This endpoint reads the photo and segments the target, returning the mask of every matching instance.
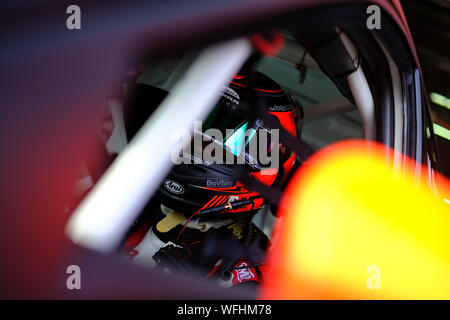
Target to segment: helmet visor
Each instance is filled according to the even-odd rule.
[[[254,169],[258,170],[265,167],[270,167],[270,159],[274,150],[278,150],[279,146],[278,139],[273,139],[271,130],[264,126],[263,122],[257,119],[253,124],[243,117],[244,116],[229,104],[224,103],[222,98],[216,105],[205,121],[201,123],[201,128],[196,127],[194,138],[191,144],[191,151],[193,146],[194,153],[208,151],[208,145],[211,151],[211,144],[215,144],[215,147],[221,148],[225,151],[221,154],[213,153],[214,163],[220,163],[231,164],[230,162],[241,164],[246,164]],[[195,138],[200,139],[201,136],[202,143],[195,143]]]

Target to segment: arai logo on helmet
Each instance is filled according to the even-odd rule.
[[[164,187],[169,191],[176,194],[180,194],[184,193],[184,189],[182,185],[172,180],[171,180],[168,179],[163,182]]]

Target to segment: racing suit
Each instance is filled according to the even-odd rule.
[[[259,283],[263,280],[264,258],[266,250],[270,244],[266,235],[252,223],[244,220],[195,221],[187,223],[183,222],[170,229],[161,227],[162,221],[173,212],[162,205],[156,210],[156,214],[149,217],[127,237],[123,247],[123,253],[129,259],[141,264],[151,267],[159,267],[169,273],[175,272],[194,275],[203,279],[210,279],[225,287],[231,287],[239,285],[254,285]]]

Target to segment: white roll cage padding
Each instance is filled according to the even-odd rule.
[[[374,100],[366,78],[359,62],[358,52],[355,46],[345,33],[340,32],[340,37],[348,53],[352,59],[356,69],[354,72],[347,76],[347,81],[362,119],[364,128],[364,136],[366,140],[376,141],[376,126],[374,104]]]

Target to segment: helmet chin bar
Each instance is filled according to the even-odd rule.
[[[212,207],[202,210],[198,212],[200,216],[205,216],[211,214],[215,214],[216,216],[219,214],[223,213],[227,213],[227,211],[239,208],[246,205],[253,204],[254,204],[255,200],[263,198],[259,196],[255,196],[248,199],[235,201],[226,203],[227,204]]]
[[[252,209],[248,212],[243,212],[235,213],[230,211],[250,204],[254,205],[256,200],[264,199],[260,196],[255,196],[248,199],[234,201],[212,207],[192,213],[196,218],[189,221],[186,227],[200,230],[201,231],[206,231],[213,227],[219,227],[230,224],[243,217],[247,218],[247,219],[253,216],[248,213],[255,213]],[[166,215],[167,215],[177,212],[161,203],[161,211]]]
[[[66,227],[66,233],[74,242],[86,247],[103,252],[111,252],[116,249],[126,232],[128,227],[141,211],[150,198],[159,187],[160,183],[171,168],[170,156],[176,142],[168,139],[178,129],[189,129],[195,120],[204,119],[219,98],[223,87],[238,71],[245,62],[252,52],[252,46],[249,40],[241,38],[216,45],[203,51],[175,87],[170,95],[166,97],[157,109],[146,122],[125,150],[121,153],[92,190],[73,213]],[[198,90],[199,86],[204,90]],[[183,105],[182,111],[179,105]]]

